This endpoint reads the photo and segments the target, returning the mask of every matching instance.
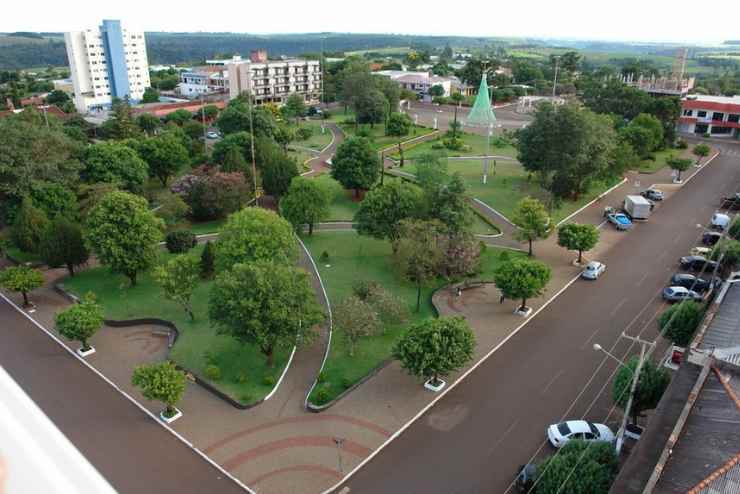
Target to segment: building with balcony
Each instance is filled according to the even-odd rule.
[[[306,103],[314,104],[319,102],[322,94],[322,74],[320,64],[318,60],[288,59],[275,61],[267,59],[267,53],[263,50],[257,50],[252,52],[249,60],[233,60],[227,64],[229,94],[231,99],[238,97],[242,92],[249,92],[253,94],[257,104],[269,103],[284,104],[289,95],[295,93],[303,96]]]
[[[65,33],[65,41],[74,93],[73,98],[75,106],[80,113],[86,113],[92,110],[110,107],[113,98],[128,99],[134,103],[141,99],[146,88],[150,86],[148,63],[144,33],[123,29],[119,20],[104,20],[98,29]]]
[[[681,101],[682,111],[678,125],[679,132],[697,134],[708,134],[713,137],[723,137],[740,139],[740,96],[729,97],[701,95],[690,95]]]
[[[441,86],[444,92],[443,96],[448,97],[454,92],[460,92],[464,94],[472,94],[471,88],[463,83],[456,77],[450,77],[436,76],[430,72],[418,71],[388,70],[374,71],[374,73],[388,78],[394,81],[402,88],[413,92],[422,98],[429,95],[429,90],[434,86]]]
[[[180,76],[181,80],[177,89],[180,95],[189,98],[196,98],[202,95],[207,95],[225,93],[228,89],[228,71],[222,66],[210,66],[208,67],[200,67],[181,72]]]

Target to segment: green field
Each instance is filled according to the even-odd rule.
[[[462,150],[434,149],[442,145],[443,137],[438,138],[420,143],[404,149],[404,158],[408,158],[412,159],[420,155],[431,152],[440,153],[453,157],[466,156],[483,156],[486,154],[487,138],[481,135],[462,132],[461,139],[465,147]],[[500,155],[515,158],[517,155],[517,151],[514,147],[507,144],[503,144],[495,138],[492,138],[491,146],[487,151],[492,155]],[[400,157],[397,152],[392,155],[395,160]]]
[[[319,120],[300,121],[300,127],[309,127],[313,129],[313,135],[307,140],[303,141],[295,140],[291,144],[309,148],[318,151],[323,149],[330,144],[332,137],[330,130],[325,128],[324,132],[322,133],[321,128],[323,124],[323,121]]]
[[[680,155],[682,151],[675,149],[666,149],[654,153],[655,159],[653,160],[648,159],[642,160],[636,169],[641,173],[654,173],[667,166],[666,161],[671,158]]]
[[[482,160],[448,161],[448,172],[453,173],[460,173],[465,181],[470,196],[479,199],[501,213],[508,218],[512,218],[518,202],[526,196],[535,197],[547,205],[549,201],[549,193],[540,187],[535,178],[529,179],[529,175],[518,162],[506,161],[497,161],[494,174],[492,162],[486,185],[482,183]],[[609,183],[595,182],[587,194],[583,194],[578,201],[564,201],[560,207],[551,212],[551,216],[554,222],[558,222],[569,215],[617,182],[619,178]],[[414,165],[412,163],[403,169],[409,173],[414,173]]]
[[[276,350],[273,368],[266,367],[264,357],[254,345],[243,345],[230,337],[216,334],[216,329],[208,321],[208,300],[212,281],[202,282],[197,288],[192,298],[196,320],[192,322],[180,306],[164,298],[161,291],[148,274],[141,275],[137,286],[131,288],[123,276],[112,273],[104,266],[83,271],[73,278],[67,278],[64,283],[67,289],[79,296],[91,290],[105,309],[106,318],[120,320],[150,317],[165,319],[174,322],[180,331],[180,336],[170,353],[170,359],[204,379],[204,369],[208,364],[216,365],[221,369],[222,379],[211,383],[236,400],[246,404],[257,401],[270,392],[286,365],[290,349]],[[199,255],[202,245],[192,251],[192,255]],[[170,254],[162,253],[162,259],[166,258]]]
[[[347,341],[339,329],[333,333],[331,348],[321,377],[321,381],[312,394],[312,401],[317,404],[316,395],[322,388],[326,390],[325,401],[331,400],[391,357],[394,344],[409,324],[436,315],[431,303],[431,294],[446,283],[440,279],[433,285],[423,289],[421,310],[418,314],[414,312],[416,301],[416,289],[414,285],[404,282],[396,276],[391,257],[391,248],[388,242],[360,236],[352,231],[342,232],[319,232],[310,237],[305,237],[304,241],[312,256],[317,260],[324,251],[329,255],[329,263],[320,263],[318,267],[331,304],[334,306],[352,293],[352,284],[359,280],[376,281],[407,304],[411,315],[407,324],[389,326],[379,335],[361,339],[356,346],[355,356],[349,357]],[[491,280],[493,271],[500,261],[501,249],[487,248],[482,255],[482,272],[478,279]],[[510,257],[523,254],[509,252]]]

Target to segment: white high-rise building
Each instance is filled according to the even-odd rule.
[[[150,86],[149,72],[144,33],[124,30],[118,20],[104,20],[99,29],[65,33],[65,40],[74,92],[74,102],[78,112],[85,113],[91,110],[110,107],[113,97],[129,100],[134,103],[142,99],[145,89]]]

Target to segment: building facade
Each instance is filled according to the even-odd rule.
[[[713,137],[723,137],[740,139],[740,96],[729,97],[701,95],[691,95],[681,101],[682,113],[679,119],[678,128],[679,132],[698,134],[708,134]]]
[[[86,113],[92,110],[110,107],[113,98],[128,99],[133,102],[140,100],[146,88],[150,86],[148,63],[144,33],[131,31],[122,28],[119,20],[104,20],[97,30],[78,31],[65,33],[65,41],[74,91],[74,103],[79,112]]]
[[[179,94],[188,98],[194,98],[205,95],[224,93],[228,90],[228,71],[221,67],[201,67],[186,71],[181,72],[180,76],[181,81],[178,87]]]
[[[244,92],[252,93],[257,104],[269,103],[284,104],[289,95],[295,93],[303,96],[306,103],[313,104],[320,102],[322,91],[322,74],[319,60],[290,59],[273,61],[267,59],[267,53],[263,50],[252,52],[249,60],[233,60],[227,64],[229,94],[231,99],[235,98]]]
[[[425,97],[429,95],[429,90],[434,86],[440,86],[443,90],[443,96],[448,97],[454,92],[460,92],[467,95],[473,93],[472,88],[465,85],[456,77],[450,77],[436,76],[430,72],[416,71],[382,70],[373,73],[389,78],[394,81],[403,89],[415,92],[420,97]]]

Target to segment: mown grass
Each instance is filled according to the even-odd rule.
[[[381,334],[361,339],[356,346],[354,355],[350,357],[348,342],[343,333],[335,328],[328,358],[318,384],[311,396],[312,402],[318,404],[329,401],[360,380],[374,369],[392,357],[393,347],[408,326],[413,323],[435,315],[431,300],[432,293],[446,282],[440,279],[422,289],[422,301],[419,313],[414,312],[416,301],[416,287],[398,277],[392,262],[391,247],[388,242],[360,236],[352,231],[317,232],[304,238],[305,244],[315,258],[331,304],[335,306],[352,293],[352,285],[359,280],[376,281],[400,299],[409,308],[410,318],[405,324],[387,325]],[[488,247],[482,254],[482,272],[476,279],[491,280],[496,266],[500,263],[501,249]],[[324,251],[328,254],[328,262],[317,263]],[[507,251],[509,256],[517,256],[523,254]]]
[[[282,349],[276,352],[273,368],[267,367],[265,358],[254,345],[243,345],[231,337],[217,334],[216,327],[210,324],[208,316],[208,301],[212,281],[204,281],[199,284],[192,298],[196,321],[191,321],[182,308],[174,302],[164,298],[161,290],[148,274],[142,274],[136,286],[130,287],[125,277],[111,272],[107,267],[98,267],[83,271],[76,276],[65,280],[65,288],[79,296],[90,291],[95,293],[98,301],[104,308],[106,318],[120,320],[150,317],[168,320],[176,324],[181,334],[168,355],[173,361],[207,381],[204,372],[208,365],[218,365],[222,375],[218,381],[210,381],[213,385],[241,403],[247,404],[257,401],[270,392],[286,365],[291,349]],[[203,246],[199,246],[191,251],[191,255],[199,256]],[[161,256],[162,261],[171,255],[163,252]]]

